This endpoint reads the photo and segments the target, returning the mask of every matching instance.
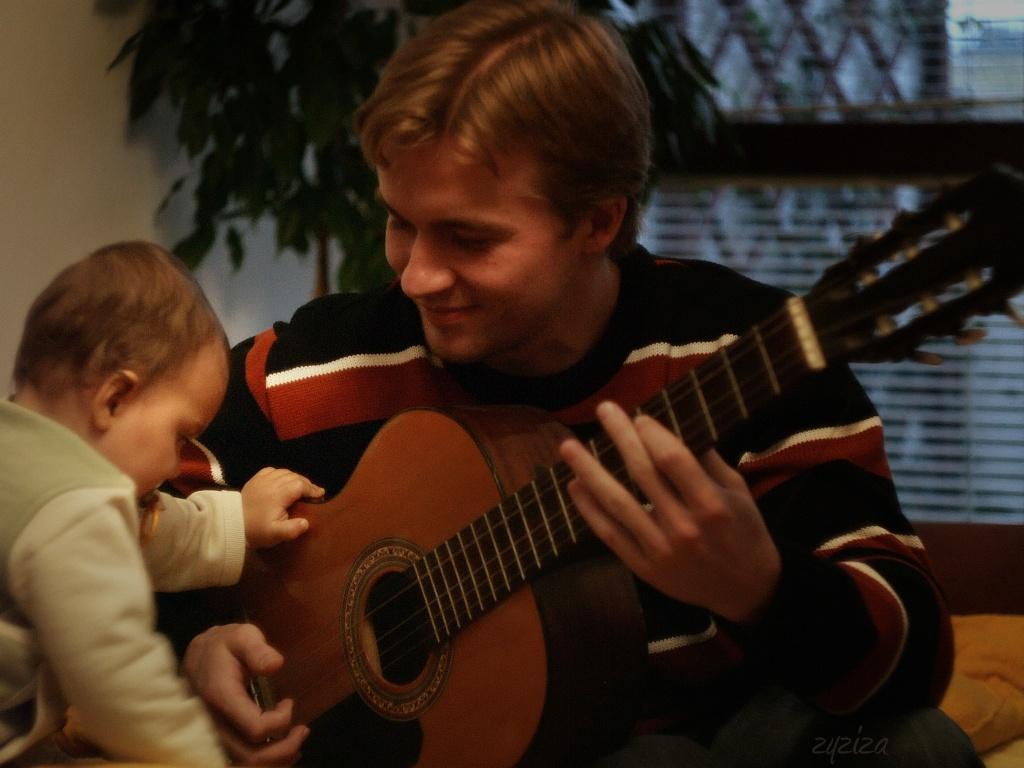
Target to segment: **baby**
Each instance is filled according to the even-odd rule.
[[[321,496],[324,491],[303,477],[283,469],[264,469],[239,491],[200,491],[183,500],[157,492],[157,487],[178,474],[181,447],[201,433],[219,408],[228,380],[227,342],[220,324],[197,283],[179,261],[158,246],[143,242],[126,242],[104,247],[60,273],[31,306],[14,366],[14,395],[0,409],[0,764],[61,729],[69,705],[74,707],[80,734],[112,758],[201,766],[227,764],[210,718],[179,677],[169,644],[155,631],[152,589],[171,591],[236,583],[240,575],[247,547],[264,547],[299,536],[308,527],[305,519],[289,519],[287,508],[300,498]]]

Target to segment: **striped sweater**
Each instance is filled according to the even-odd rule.
[[[705,703],[760,682],[779,682],[830,712],[849,712],[866,705],[888,708],[937,702],[949,678],[951,661],[950,621],[920,542],[900,510],[884,452],[881,421],[850,371],[841,365],[810,377],[719,442],[719,452],[746,477],[782,555],[782,578],[767,614],[753,627],[736,627],[698,607],[682,605],[639,583],[649,640],[649,692],[645,724],[660,730],[699,711]],[[443,364],[427,350],[416,310],[395,285],[363,295],[331,295],[300,308],[288,323],[279,323],[234,349],[229,392],[219,415],[186,457],[184,478],[191,488],[212,483],[239,487],[262,466],[284,466],[305,474],[334,494],[344,485],[372,437],[387,418],[408,407],[515,403],[544,409],[585,439],[596,434],[595,405],[609,398],[630,409],[652,397],[778,307],[786,295],[709,263],[656,260],[639,248],[622,262],[622,288],[609,327],[597,345],[571,369],[543,378],[516,378],[477,364]]]

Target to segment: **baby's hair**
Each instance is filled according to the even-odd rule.
[[[57,396],[73,387],[90,386],[115,371],[132,370],[145,385],[176,371],[213,340],[228,346],[222,326],[197,282],[181,261],[160,246],[144,241],[126,241],[104,246],[60,272],[34,301],[29,311],[15,361],[14,383],[17,390],[28,384],[47,396]]]

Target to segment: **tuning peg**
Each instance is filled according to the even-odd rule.
[[[964,223],[964,219],[961,217],[951,212],[947,212],[944,219],[945,226],[948,231],[953,232],[963,227]]]
[[[925,313],[930,313],[935,311],[939,307],[939,303],[935,298],[933,294],[927,293],[921,295],[919,303]]]
[[[943,362],[943,358],[937,354],[920,350],[916,350],[910,355],[910,359],[916,362],[934,366],[939,365]]]
[[[987,331],[982,328],[966,328],[955,334],[954,338],[956,345],[966,346],[976,343],[982,339],[987,335]]]
[[[878,274],[873,270],[866,270],[858,276],[862,286],[867,287],[874,283],[878,280]]]
[[[920,252],[919,246],[915,243],[914,243],[907,246],[903,251],[903,256],[906,261],[912,260],[918,256]]]
[[[976,270],[970,270],[965,273],[964,280],[965,285],[971,290],[976,290],[984,284],[980,273]]]
[[[1005,311],[1008,317],[1019,326],[1024,327],[1024,318],[1014,305],[1008,301],[1005,303]]]
[[[881,315],[876,318],[876,328],[880,335],[886,336],[892,333],[896,328],[896,324],[892,317],[885,315]]]

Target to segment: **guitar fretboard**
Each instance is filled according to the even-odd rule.
[[[539,471],[532,480],[414,563],[414,569],[436,643],[441,643],[486,612],[526,582],[547,570],[591,534],[565,488],[574,475],[563,462]],[[677,435],[697,455],[717,445],[731,431],[811,371],[823,368],[824,362],[801,300],[791,298],[781,310],[730,343],[722,343],[698,366],[635,410],[658,420]],[[603,435],[589,441],[588,448],[620,481],[642,499],[609,438]]]

